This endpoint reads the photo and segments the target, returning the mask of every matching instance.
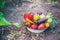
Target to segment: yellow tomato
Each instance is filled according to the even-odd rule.
[[[50,27],[50,23],[45,23],[46,28],[49,28]]]
[[[32,19],[37,20],[41,18],[37,15],[34,15],[34,18]]]

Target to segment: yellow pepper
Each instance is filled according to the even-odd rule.
[[[40,19],[39,15],[34,15],[34,18],[32,19],[36,20]]]
[[[50,23],[45,23],[46,28],[49,28],[50,27]]]

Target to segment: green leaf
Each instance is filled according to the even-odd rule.
[[[4,13],[0,12],[0,26],[8,26],[13,25],[5,19],[3,14]]]
[[[2,12],[0,12],[0,18],[2,18],[4,16]]]
[[[19,23],[13,23],[13,25],[19,28],[20,26],[21,28],[21,24]]]
[[[35,20],[32,21],[35,23],[37,23],[37,21]]]
[[[0,0],[0,8],[3,8],[5,4],[6,0]]]
[[[58,23],[56,20],[54,20],[50,28],[52,29],[56,27]]]
[[[51,12],[49,12],[46,17],[47,18],[49,18],[53,16]]]
[[[12,24],[5,19],[6,18],[1,18],[0,21],[0,26],[11,26]]]
[[[5,19],[3,14],[4,13],[0,12],[0,26],[14,26],[12,25],[19,27],[21,27],[20,23],[11,23]]]

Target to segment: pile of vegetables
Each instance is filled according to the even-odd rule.
[[[51,26],[55,19],[52,14],[53,13],[47,13],[49,14],[45,15],[41,12],[37,12],[37,14],[28,13],[24,13],[24,21],[27,26],[28,27],[32,29],[39,30],[40,30],[46,29],[51,27],[54,28]]]

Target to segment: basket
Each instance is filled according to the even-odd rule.
[[[32,29],[28,27],[27,26],[27,30],[28,30],[33,33],[43,33],[41,32],[45,31],[45,29],[41,30],[38,30]]]

